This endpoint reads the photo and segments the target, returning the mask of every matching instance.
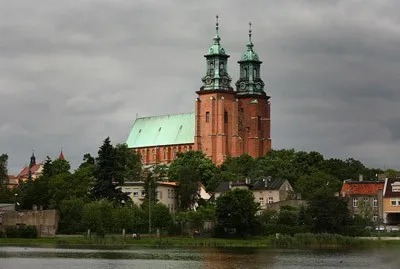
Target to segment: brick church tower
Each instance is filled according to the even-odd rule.
[[[239,61],[240,67],[240,77],[236,85],[236,92],[231,86],[231,78],[227,71],[227,64],[229,56],[220,44],[218,15],[217,17],[216,32],[212,45],[205,56],[207,65],[206,74],[202,79],[203,85],[197,93],[198,97],[195,103],[195,127],[194,150],[201,150],[217,165],[221,164],[228,156],[235,157],[245,153],[253,157],[263,156],[271,148],[270,131],[270,109],[269,98],[264,91],[264,83],[259,76],[261,62],[253,49],[251,38],[251,28],[249,32],[249,42],[246,50]]]

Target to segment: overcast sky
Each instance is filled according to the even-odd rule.
[[[109,135],[113,143],[125,142],[136,115],[147,116],[194,111],[195,91],[199,89],[205,70],[204,56],[214,37],[215,14],[219,13],[221,42],[230,56],[228,71],[235,82],[238,78],[238,60],[247,42],[248,21],[252,20],[255,49],[263,62],[261,75],[267,86],[267,93],[271,96],[272,122],[272,144],[275,149],[315,150],[327,157],[349,158],[353,157],[372,167],[400,168],[400,1],[356,1],[312,0],[292,1],[204,0],[200,1],[178,0],[85,0],[64,1],[43,0],[0,0],[0,153],[9,153],[9,173],[18,173],[19,169],[28,162],[33,148],[40,162],[46,156],[57,157],[62,146],[66,158],[76,167],[86,152],[95,154],[104,139]]]

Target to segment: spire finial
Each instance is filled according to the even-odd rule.
[[[251,42],[252,31],[251,27],[252,25],[251,20],[249,23],[249,41],[251,44],[252,40]]]
[[[216,34],[218,37],[219,33],[219,17],[217,13],[216,18]]]
[[[250,20],[249,25],[249,34],[248,32],[249,38],[249,42],[247,46],[251,49],[253,47],[252,38],[251,40],[252,34],[252,24]]]

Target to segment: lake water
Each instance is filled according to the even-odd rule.
[[[367,268],[382,269],[400,269],[399,249],[382,249],[359,251],[309,250],[244,249],[214,249],[174,248],[170,249],[150,248],[141,248],[126,250],[95,250],[40,248],[8,247],[0,247],[0,269],[134,269],[181,269],[185,268],[194,269],[206,268],[219,269],[230,269],[234,268],[243,269],[263,268],[284,269],[325,268],[323,269],[342,268],[363,269]]]

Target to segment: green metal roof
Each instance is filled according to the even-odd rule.
[[[180,114],[157,116],[138,118],[135,121],[126,142],[129,148],[133,148],[168,145],[185,144],[194,143],[195,121],[195,113],[183,113],[185,114]]]

